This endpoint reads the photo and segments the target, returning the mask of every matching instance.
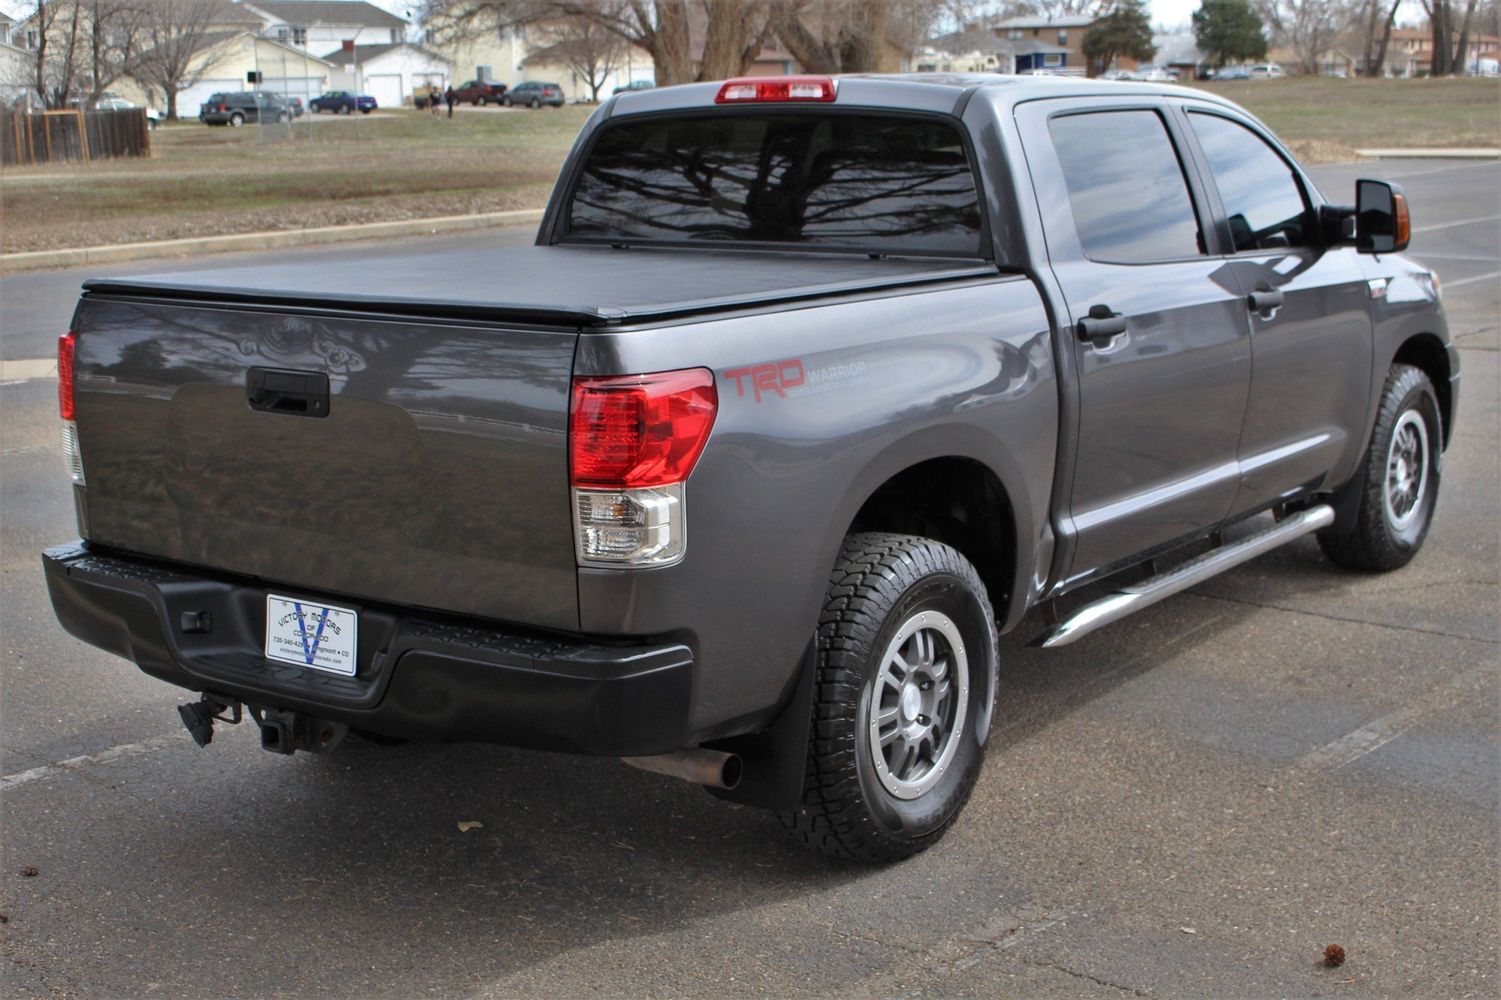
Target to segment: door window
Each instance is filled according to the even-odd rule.
[[[1216,115],[1191,112],[1189,118],[1207,159],[1228,218],[1235,252],[1305,246],[1310,242],[1309,211],[1300,186],[1290,167],[1263,139],[1241,124]]]
[[[1163,121],[1153,110],[1135,110],[1066,115],[1051,120],[1050,131],[1062,170],[1080,242],[1091,260],[1129,263],[1199,256],[1204,245],[1182,167]]]

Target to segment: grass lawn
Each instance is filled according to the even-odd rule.
[[[367,116],[305,116],[289,129],[208,127],[195,120],[166,126],[153,133],[153,157],[40,167],[6,168],[0,175],[0,221],[4,252],[11,252],[541,207],[573,140],[590,109],[567,107],[555,110],[459,111],[451,120],[413,111],[396,111]]]
[[[0,249],[9,252],[541,207],[588,108],[569,107],[556,110],[460,111],[451,120],[413,111],[382,112],[368,117],[305,116],[277,141],[257,128],[208,127],[193,121],[168,126],[153,134],[153,158],[0,170]],[[1268,123],[1301,156],[1311,161],[1352,160],[1355,147],[1501,146],[1501,80],[1353,80],[1292,78],[1284,80],[1194,84],[1239,102]]]
[[[1238,102],[1266,123],[1301,156],[1317,162],[1354,159],[1354,148],[1501,147],[1501,79],[1372,80],[1294,77],[1286,79],[1196,83],[1203,89]]]

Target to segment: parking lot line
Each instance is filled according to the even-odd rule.
[[[182,743],[189,738],[186,732],[155,736],[138,742],[118,745],[92,754],[76,756],[0,777],[0,792],[69,771],[109,762],[121,758],[145,755],[164,748]]]

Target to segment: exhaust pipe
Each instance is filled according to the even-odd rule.
[[[665,754],[620,758],[627,765],[646,771],[678,778],[701,785],[728,790],[738,786],[743,772],[743,763],[738,755],[696,746]]]

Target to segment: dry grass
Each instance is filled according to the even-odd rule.
[[[300,121],[278,142],[254,127],[231,129],[190,122],[161,129],[153,136],[153,158],[6,170],[0,176],[0,218],[5,252],[72,247],[538,207],[543,204],[587,109],[569,108],[557,110],[458,113],[451,121],[411,111],[365,117]]]
[[[353,118],[300,120],[286,141],[267,141],[257,128],[211,128],[191,121],[155,133],[153,159],[5,170],[0,176],[0,227],[7,252],[541,207],[588,109],[571,107],[555,111],[461,112],[450,121],[407,110]],[[1264,120],[1310,163],[1349,160],[1362,147],[1501,146],[1501,80],[1352,80],[1293,78],[1199,85],[1238,101]]]
[[[1358,148],[1501,147],[1501,79],[1372,80],[1295,77],[1286,79],[1194,84],[1241,104],[1265,122],[1301,155],[1301,144],[1309,144],[1315,158],[1350,159]]]

